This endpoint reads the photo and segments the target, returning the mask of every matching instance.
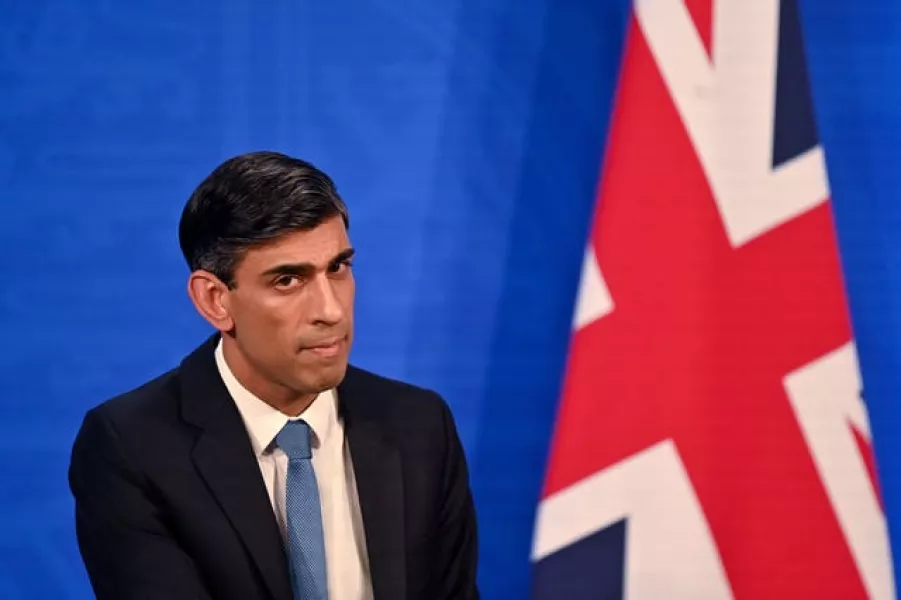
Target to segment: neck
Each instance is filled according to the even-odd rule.
[[[299,392],[271,380],[263,375],[249,363],[231,336],[223,335],[222,340],[223,357],[236,380],[252,394],[267,404],[286,415],[292,417],[299,416],[309,407],[319,394]]]

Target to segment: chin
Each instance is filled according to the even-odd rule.
[[[314,373],[307,373],[306,377],[300,378],[308,383],[310,388],[313,388],[320,392],[337,387],[344,378],[347,370],[347,361],[342,361],[330,365],[318,367]]]

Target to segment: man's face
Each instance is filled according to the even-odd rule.
[[[355,283],[350,267],[350,259],[353,254],[342,219],[335,217],[308,231],[293,232],[263,246],[247,251],[234,273],[234,287],[229,293],[229,307],[234,323],[234,336],[250,385],[264,389],[274,384],[297,393],[314,394],[336,386],[344,377],[352,338]]]

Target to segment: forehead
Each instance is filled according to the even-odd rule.
[[[351,247],[343,221],[339,216],[324,222],[311,230],[290,232],[264,244],[247,250],[241,262],[244,269],[252,271],[263,271],[279,264],[293,264],[306,263],[325,267],[336,255]]]

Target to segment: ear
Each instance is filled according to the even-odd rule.
[[[198,312],[215,328],[224,333],[231,331],[234,327],[234,320],[231,313],[229,299],[230,290],[226,284],[213,274],[204,270],[198,270],[191,273],[188,282],[188,294]]]

